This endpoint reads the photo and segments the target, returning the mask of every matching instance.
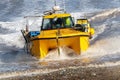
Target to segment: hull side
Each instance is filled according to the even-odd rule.
[[[89,37],[87,36],[72,36],[70,37],[62,38],[58,38],[58,40],[57,42],[57,38],[53,39],[47,39],[49,38],[45,39],[41,39],[33,40],[32,43],[33,44],[31,48],[31,53],[38,58],[41,58],[39,59],[44,58],[45,58],[48,53],[50,50],[58,48],[59,45],[59,47],[66,46],[72,49],[77,53],[74,54],[79,54],[83,51],[84,51],[88,48],[89,44]]]

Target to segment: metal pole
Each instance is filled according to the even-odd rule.
[[[57,5],[56,2],[56,0],[54,0],[55,7]]]
[[[60,31],[58,27],[58,32],[56,32],[56,39],[58,52],[59,56],[60,54],[60,50],[59,45],[60,47],[59,43],[59,39]]]
[[[66,11],[65,2],[65,0],[63,0],[64,10],[65,11]]]

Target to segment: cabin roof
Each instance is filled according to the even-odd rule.
[[[46,15],[42,17],[44,18],[58,18],[72,16],[70,14],[66,13],[58,13],[60,14],[56,14]]]

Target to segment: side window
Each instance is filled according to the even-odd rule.
[[[43,23],[42,29],[50,29],[51,28],[50,19],[45,19],[44,18]]]

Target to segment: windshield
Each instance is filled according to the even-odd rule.
[[[42,25],[42,30],[56,29],[59,28],[69,28],[73,27],[74,24],[71,17],[70,16],[68,17],[56,18],[52,19],[54,18],[44,19]]]

